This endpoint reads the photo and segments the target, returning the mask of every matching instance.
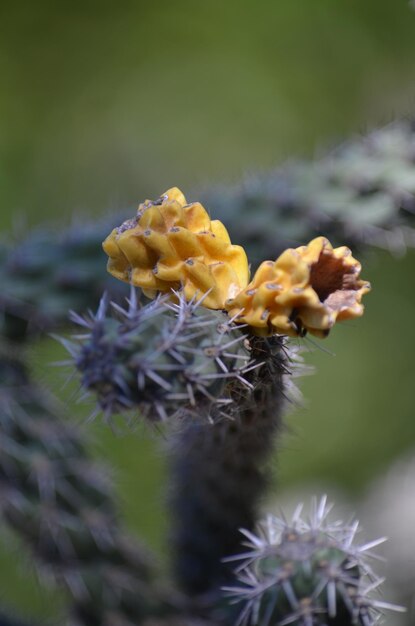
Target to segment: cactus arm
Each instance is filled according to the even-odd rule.
[[[76,224],[62,232],[56,232],[50,227],[39,228],[29,233],[11,246],[3,239],[0,243],[0,331],[3,337],[22,341],[35,333],[44,332],[67,324],[69,309],[80,310],[95,307],[105,289],[114,299],[128,291],[120,282],[113,279],[105,270],[105,257],[101,247],[101,242],[110,227],[108,218],[94,223]]]
[[[154,584],[153,559],[142,547],[127,536],[119,524],[113,502],[112,487],[105,469],[88,459],[83,434],[60,418],[61,408],[32,383],[22,360],[3,351],[0,360],[0,474],[1,512],[3,519],[20,537],[33,554],[40,571],[59,584],[64,586],[72,599],[71,626],[113,626],[117,624],[141,624],[146,616],[163,612],[171,603]]]
[[[90,318],[73,317],[87,332],[67,345],[82,376],[82,385],[96,397],[108,420],[115,411],[129,415],[139,408],[139,417],[151,421],[165,419],[173,426],[169,434],[171,467],[170,502],[174,517],[173,541],[177,576],[182,588],[191,595],[217,591],[229,572],[229,568],[221,563],[221,558],[238,551],[240,540],[238,529],[242,526],[252,528],[256,520],[258,507],[268,482],[266,466],[274,449],[275,439],[281,428],[281,415],[287,399],[291,361],[285,339],[276,336],[269,338],[246,335],[244,327],[233,327],[225,313],[201,308],[197,302],[186,302],[181,296],[176,306],[161,298],[140,308],[132,292],[128,307],[110,306],[104,299],[97,313]]]
[[[208,311],[201,306],[203,298],[187,302],[181,294],[177,294],[177,305],[161,297],[141,307],[133,288],[126,309],[103,298],[96,314],[82,318],[75,314],[71,318],[85,330],[72,341],[62,341],[72,355],[84,388],[96,397],[98,406],[109,420],[114,413],[121,413],[151,422],[168,420],[174,417],[179,419],[210,420],[212,415],[221,416],[233,402],[229,392],[229,384],[233,381],[244,381],[244,374],[251,369],[250,355],[244,344],[245,335],[240,328],[229,325],[229,317],[221,311]]]
[[[329,516],[332,507],[327,505],[327,500],[324,496],[319,502],[315,499],[309,518],[302,517],[303,504],[296,506],[291,522],[271,515],[258,525],[257,534],[243,529],[245,551],[231,559],[239,565],[235,570],[236,584],[223,590],[240,608],[239,617],[236,621],[237,626],[265,626],[294,624],[298,626],[376,626],[385,610],[406,611],[401,607],[384,601],[375,594],[383,580],[374,573],[371,562],[376,557],[372,550],[386,540],[382,538],[360,545],[355,538],[359,526],[357,521],[346,524],[340,520],[332,521]]]
[[[234,389],[234,394],[240,394],[239,402],[232,419],[225,419],[212,425],[187,423],[179,429],[171,445],[171,506],[174,516],[173,538],[175,549],[176,576],[183,589],[190,594],[215,593],[231,574],[229,567],[221,559],[240,550],[240,527],[253,528],[258,514],[258,508],[269,482],[268,462],[275,449],[276,440],[281,429],[281,415],[286,402],[284,391],[284,378],[287,372],[287,359],[282,338],[263,339],[251,338],[253,362],[262,363],[261,367],[252,370],[248,378],[252,386],[251,390]]]
[[[290,163],[271,172],[250,177],[232,186],[211,187],[199,196],[207,207],[213,209],[229,227],[232,237],[244,246],[255,267],[264,258],[273,258],[285,248],[297,246],[323,233],[336,244],[345,244],[356,250],[377,247],[400,253],[415,246],[415,124],[409,121],[399,121],[361,137],[354,138],[319,160]]]

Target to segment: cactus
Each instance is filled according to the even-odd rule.
[[[66,588],[74,601],[69,626],[198,625],[229,625],[232,615],[219,592],[221,585],[245,604],[238,624],[254,626],[374,626],[380,610],[391,606],[367,594],[379,582],[364,556],[374,544],[353,548],[354,525],[328,524],[324,500],[308,524],[296,512],[291,526],[272,517],[258,536],[253,533],[261,501],[269,480],[267,465],[282,427],[282,414],[290,391],[296,393],[291,381],[298,355],[278,332],[303,336],[305,330],[324,336],[337,318],[362,315],[361,298],[369,286],[358,279],[359,267],[344,248],[335,251],[322,236],[297,251],[282,293],[271,298],[261,281],[248,289],[258,288],[259,297],[247,292],[248,270],[244,249],[231,244],[223,224],[211,220],[198,202],[188,205],[180,191],[172,189],[158,201],[141,204],[137,218],[112,231],[104,246],[110,257],[109,270],[119,278],[138,284],[152,298],[162,291],[165,295],[140,308],[133,290],[127,308],[108,300],[119,295],[119,282],[103,278],[98,242],[108,228],[72,229],[52,243],[50,235],[40,231],[26,239],[12,252],[4,245],[0,250],[2,288],[0,333],[9,340],[24,341],[35,332],[65,324],[67,309],[93,308],[104,285],[111,295],[101,300],[97,314],[71,315],[83,333],[65,342],[82,377],[83,388],[97,396],[97,408],[109,420],[114,413],[166,421],[171,465],[170,505],[174,515],[172,538],[175,575],[185,595],[164,591],[142,549],[128,539],[119,526],[110,487],[100,468],[88,460],[81,434],[59,418],[62,410],[31,382],[22,361],[2,349],[0,356],[0,469],[1,513],[32,550],[40,569]],[[379,245],[395,249],[415,244],[411,218],[414,207],[414,131],[403,122],[347,146],[315,165],[299,164],[237,190],[219,191],[211,205],[231,219],[234,232],[255,258],[269,253],[273,257],[289,242],[308,239],[323,229],[337,242],[339,237],[358,245]],[[239,527],[244,526],[249,550],[241,555]],[[283,254],[271,268],[277,272],[286,260]],[[279,228],[269,228],[271,206]],[[243,561],[236,572],[237,588],[231,561]],[[292,277],[301,265],[300,277],[301,287]],[[308,309],[318,309],[318,324]],[[279,284],[274,274],[267,282]],[[359,227],[351,226],[359,215]]]
[[[96,394],[99,405],[109,418],[115,411],[130,413],[132,408],[138,408],[141,416],[150,420],[172,418],[176,434],[171,437],[172,469],[171,505],[176,522],[173,537],[176,555],[176,572],[182,588],[192,594],[217,590],[226,573],[220,558],[236,551],[239,546],[238,528],[242,524],[253,527],[258,505],[267,483],[266,472],[263,468],[273,448],[273,439],[280,427],[281,412],[286,402],[285,380],[290,376],[290,355],[283,337],[260,338],[246,335],[232,327],[225,313],[203,309],[202,302],[188,302],[178,294],[178,305],[161,298],[139,308],[133,290],[127,310],[115,305],[110,316],[107,301],[103,300],[97,314],[89,319],[73,316],[74,320],[89,331],[75,343],[66,343],[82,376],[82,386]]]
[[[287,369],[284,339],[274,333],[279,327],[272,318],[265,338],[256,337],[253,332],[255,325],[247,314],[248,334],[224,343],[222,337],[231,327],[225,313],[214,312],[204,313],[202,307],[213,308],[207,292],[195,303],[193,291],[189,294],[185,278],[180,292],[170,290],[166,300],[158,300],[140,309],[132,296],[128,310],[114,306],[121,320],[108,317],[106,301],[102,302],[97,314],[89,320],[74,316],[74,320],[91,332],[80,337],[80,347],[73,343],[68,346],[82,375],[82,386],[97,393],[98,402],[108,417],[115,412],[137,407],[142,415],[150,419],[180,416],[181,429],[173,444],[172,504],[177,524],[173,539],[176,550],[176,574],[181,587],[189,594],[215,594],[229,574],[220,559],[239,550],[239,525],[253,528],[260,500],[267,484],[265,467],[281,424],[281,415],[285,400],[283,379]],[[334,251],[328,241],[321,237],[297,251],[286,251],[275,264],[292,279],[282,286],[274,300],[287,296],[295,299],[289,312],[296,310],[303,323],[312,326],[299,302],[299,287],[305,287],[313,296],[312,306],[329,318],[320,299],[334,295],[339,300],[338,313],[353,307],[360,298],[349,294],[367,286],[356,279],[361,267],[345,247]],[[140,206],[137,220],[111,233],[104,245],[110,256],[109,271],[122,279],[136,274],[145,288],[141,277],[148,274],[155,263],[159,276],[158,262],[144,246],[154,230],[144,230],[150,225],[168,233],[171,219],[183,222],[183,235],[193,234],[185,217],[194,218],[194,205],[185,205],[182,193],[180,202],[175,200],[179,190],[172,190],[155,203],[149,201]],[[163,251],[162,260],[166,264],[171,245],[164,256],[165,241],[157,229],[157,252]],[[215,274],[217,290],[226,292],[228,283],[225,276]],[[152,286],[164,292],[169,284],[159,284],[151,274]],[[315,324],[312,331],[330,327],[336,318],[333,313],[333,322]],[[242,371],[237,361],[241,358],[249,361]],[[168,305],[171,298],[178,300],[178,305]],[[240,317],[241,307],[230,313]],[[273,314],[272,310],[261,308],[261,313]],[[226,404],[226,413],[217,405]],[[202,254],[199,263],[208,262]],[[176,259],[170,266],[177,269]]]
[[[383,601],[372,593],[383,581],[375,575],[370,564],[370,559],[374,557],[372,549],[383,542],[384,537],[358,546],[353,543],[358,527],[358,522],[346,524],[340,521],[333,522],[328,520],[330,509],[324,496],[318,504],[315,500],[310,518],[306,520],[301,517],[302,505],[297,506],[290,523],[283,519],[271,516],[259,525],[257,535],[243,529],[247,551],[233,557],[231,561],[241,561],[235,572],[239,585],[223,589],[235,602],[244,604],[236,624],[240,626],[289,626],[372,626],[378,622],[384,609],[400,611],[404,608]]]
[[[206,207],[213,209],[229,227],[233,238],[244,246],[250,259],[256,265],[264,258],[273,258],[287,247],[295,247],[323,233],[336,245],[346,244],[356,250],[373,246],[387,249],[399,253],[415,246],[415,168],[414,164],[415,146],[415,124],[409,121],[400,121],[361,137],[357,137],[321,159],[313,162],[294,162],[269,173],[251,177],[230,187],[211,187],[199,195]]]
[[[292,376],[291,367],[298,370],[291,361],[289,351],[283,338],[275,336],[271,338],[251,337],[250,341],[253,359],[260,367],[252,369],[247,377],[253,388],[241,395],[232,420],[223,420],[211,425],[189,423],[180,428],[171,443],[171,505],[174,515],[172,540],[175,546],[175,575],[182,588],[189,594],[213,594],[233,575],[228,566],[220,562],[222,558],[240,550],[240,536],[238,530],[241,525],[252,529],[258,516],[258,507],[271,478],[267,465],[274,450],[281,427],[281,416],[287,401],[288,381]]]
[[[104,290],[109,291],[114,299],[123,293],[128,293],[118,281],[112,280],[105,271],[104,262],[105,257],[101,249],[101,242],[109,229],[109,219],[97,223],[76,224],[62,233],[56,233],[50,228],[42,228],[30,233],[16,245],[10,246],[3,241],[0,245],[0,282],[2,286],[0,297],[0,330],[2,335],[14,340],[23,339],[34,332],[46,331],[68,323],[68,311],[72,309],[81,310],[96,306]]]
[[[96,315],[85,318],[75,314],[71,318],[88,332],[73,341],[62,340],[73,356],[75,365],[81,374],[83,387],[96,395],[99,406],[108,418],[115,413],[138,408],[141,415],[151,421],[189,415],[194,419],[220,419],[233,403],[232,392],[234,383],[250,386],[243,376],[252,368],[249,351],[244,344],[245,336],[240,329],[232,327],[226,314],[201,308],[203,299],[187,301],[178,293],[176,305],[162,297],[140,308],[135,293],[132,289],[127,309],[115,304],[109,307],[107,298],[103,298]]]
[[[154,585],[153,558],[119,526],[113,502],[112,488],[106,469],[88,459],[84,441],[84,434],[60,419],[62,411],[56,402],[30,382],[27,371],[21,360],[5,349],[0,356],[0,496],[0,510],[4,520],[19,534],[36,559],[40,572],[65,587],[73,600],[70,626],[135,626],[143,621],[145,617],[162,613],[171,602]]]

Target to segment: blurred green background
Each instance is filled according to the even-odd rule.
[[[101,214],[131,206],[176,184],[193,200],[190,191],[214,183],[236,182],[246,173],[270,168],[292,156],[314,157],[340,140],[415,112],[415,13],[405,1],[380,0],[227,0],[183,1],[179,0],[75,2],[39,0],[35,3],[0,3],[0,177],[1,201],[0,230],[20,232],[49,218],[64,226],[74,214]],[[414,252],[399,260],[384,254],[370,256],[364,275],[375,287],[368,299],[365,319],[341,326],[322,346],[333,355],[306,342],[309,360],[319,372],[302,383],[307,406],[287,418],[290,430],[279,453],[276,490],[302,488],[309,483],[342,492],[357,505],[371,480],[385,472],[392,461],[415,446],[415,423],[412,407],[414,326]],[[114,466],[123,511],[129,527],[145,536],[151,545],[168,554],[163,495],[163,462],[154,436],[144,430],[117,438],[96,424],[93,451]],[[37,582],[28,556],[21,562],[22,550],[5,534],[7,546],[0,553],[0,603],[16,613],[56,623],[61,601],[55,592],[46,593]],[[47,366],[62,353],[53,341],[46,340],[31,348],[32,361],[40,378],[71,403],[71,410],[78,420],[87,412],[61,391],[62,375]]]

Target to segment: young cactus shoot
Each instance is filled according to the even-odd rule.
[[[314,500],[310,516],[306,518],[301,517],[303,505],[297,507],[290,522],[271,515],[263,522],[258,525],[257,534],[244,530],[246,551],[228,560],[242,562],[235,570],[238,585],[224,589],[234,601],[243,605],[236,626],[327,626],[344,625],[373,626],[378,623],[384,610],[404,611],[403,608],[383,601],[375,592],[384,580],[374,574],[370,561],[378,557],[371,550],[384,542],[385,537],[362,544],[354,543],[358,528],[358,522],[329,521],[330,508],[324,496],[320,501]]]

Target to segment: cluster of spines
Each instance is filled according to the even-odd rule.
[[[108,418],[115,413],[138,409],[141,415],[151,420],[165,420],[174,415],[183,416],[192,414],[194,418],[218,419],[226,415],[227,407],[232,404],[232,389],[235,384],[251,387],[245,375],[254,367],[241,327],[234,327],[225,313],[205,309],[201,306],[203,299],[187,301],[178,293],[176,304],[161,297],[141,307],[137,301],[136,292],[132,290],[126,308],[102,299],[97,314],[84,318],[73,313],[72,320],[83,327],[86,332],[71,341],[63,340],[74,359],[77,368],[81,374],[83,388],[96,394],[99,406]]]
[[[63,585],[73,599],[72,610],[69,622],[71,626],[113,626],[117,624],[135,626],[148,615],[159,613],[168,602],[154,586],[152,557],[120,527],[114,505],[111,482],[105,469],[88,458],[83,434],[61,419],[61,406],[30,382],[25,368],[20,360],[5,354],[0,357],[0,511],[4,520],[21,538],[34,556],[41,578]]]
[[[227,587],[223,590],[236,603],[244,603],[237,622],[237,626],[373,626],[379,622],[384,610],[405,610],[385,601],[373,594],[384,580],[375,575],[369,561],[377,556],[371,550],[383,542],[384,537],[361,545],[354,545],[358,522],[346,524],[340,521],[331,522],[327,519],[331,509],[324,496],[320,502],[314,501],[310,519],[301,518],[302,505],[298,506],[289,522],[284,518],[270,516],[258,526],[257,535],[244,529],[246,551],[227,560],[242,562],[234,571],[240,585]]]

